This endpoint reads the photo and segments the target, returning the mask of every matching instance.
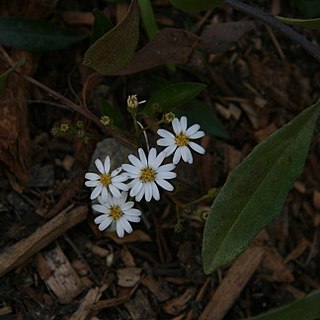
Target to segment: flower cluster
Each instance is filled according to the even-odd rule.
[[[141,211],[134,208],[134,201],[127,201],[128,194],[138,203],[144,198],[147,202],[160,199],[160,193],[159,188],[169,191],[174,191],[174,186],[166,180],[174,179],[177,175],[173,171],[181,159],[186,162],[192,164],[193,160],[191,149],[201,154],[205,153],[205,149],[193,141],[194,140],[202,137],[206,134],[198,129],[201,127],[197,124],[187,127],[187,118],[183,116],[179,119],[175,117],[172,121],[173,133],[160,128],[157,132],[161,138],[157,140],[157,145],[165,147],[159,154],[153,146],[147,154],[142,148],[138,148],[138,156],[131,154],[128,157],[130,164],[124,164],[110,172],[110,156],[106,157],[103,164],[98,158],[95,163],[99,173],[86,173],[85,177],[87,180],[84,185],[93,188],[90,199],[92,200],[97,199],[99,204],[93,204],[92,209],[102,214],[94,220],[101,232],[112,225],[115,227],[116,232],[119,237],[123,237],[125,232],[130,233],[132,229],[130,222],[138,223],[141,219]],[[172,163],[163,164],[165,158],[173,154],[173,158]],[[132,97],[130,103],[134,104],[134,100]]]

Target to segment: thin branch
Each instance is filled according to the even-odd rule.
[[[283,34],[294,41],[298,43],[310,54],[316,59],[320,62],[320,48],[311,42],[305,37],[297,32],[295,30],[279,21],[279,20],[270,14],[263,11],[259,9],[252,7],[237,0],[224,0],[223,2],[229,6],[235,9],[255,18],[267,24],[276,29]]]

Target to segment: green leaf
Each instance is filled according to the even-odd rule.
[[[104,115],[108,116],[112,119],[115,126],[120,127],[122,127],[121,126],[123,122],[123,118],[121,113],[118,108],[117,108],[108,102],[105,98],[101,97],[100,102],[101,108]]]
[[[305,18],[307,19],[319,17],[320,13],[320,1],[318,0],[293,0],[293,2],[296,6],[302,13]]]
[[[205,274],[208,274],[229,263],[246,249],[253,238],[257,233],[279,215],[287,195],[294,181],[303,169],[315,123],[319,115],[320,101],[304,111],[290,122],[259,144],[236,169],[231,172],[209,211],[209,215],[204,230],[202,255]]]
[[[196,99],[189,102],[187,107],[179,107],[172,110],[177,117],[179,117],[183,115],[187,116],[189,123],[196,123],[200,125],[202,130],[203,130],[208,134],[217,137],[226,139],[230,138],[229,134],[222,123],[213,110]]]
[[[298,299],[292,303],[283,306],[269,311],[265,313],[255,317],[249,318],[251,320],[314,320],[320,318],[320,290],[317,290],[302,298]]]
[[[89,47],[85,54],[83,64],[91,67],[101,74],[105,75],[117,72],[124,68],[132,59],[138,43],[139,35],[139,9],[136,0],[132,0],[130,6],[126,15],[121,22]]]
[[[138,2],[140,10],[141,18],[143,22],[144,27],[148,36],[149,40],[152,40],[157,32],[159,31],[159,29],[156,23],[153,12],[152,6],[150,0],[138,0]]]
[[[9,75],[10,74],[18,67],[19,67],[25,64],[26,60],[24,56],[22,59],[17,62],[14,66],[10,68],[2,74],[0,76],[0,95],[2,95],[4,91],[6,85],[6,81]]]
[[[171,4],[177,8],[184,11],[202,11],[206,10],[211,9],[223,2],[222,0],[174,0],[170,0]]]
[[[281,21],[283,23],[290,25],[296,25],[312,29],[315,29],[319,30],[320,28],[320,18],[312,19],[295,19],[278,16],[277,15],[277,19]]]
[[[75,43],[80,41],[85,38],[84,34],[75,31],[71,29],[63,28],[56,25],[52,24],[45,20],[34,20],[21,17],[0,17],[0,42],[6,46],[15,48],[19,50],[23,50],[35,52],[40,52],[57,50],[62,49]]]
[[[163,112],[164,113],[170,111],[174,108],[184,104],[196,97],[200,92],[206,88],[206,84],[190,82],[183,82],[171,84],[163,88],[158,91],[153,95],[149,99],[146,104],[145,111],[148,115],[159,112]]]
[[[99,39],[101,37],[111,29],[112,29],[113,25],[111,21],[102,11],[98,9],[94,9],[93,11],[94,21],[92,31],[92,40],[95,41]]]

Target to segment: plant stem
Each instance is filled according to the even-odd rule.
[[[272,15],[259,9],[252,7],[237,0],[224,0],[223,2],[229,6],[237,10],[255,18],[267,24],[276,29],[283,34],[294,41],[298,43],[310,54],[316,59],[320,62],[320,48],[311,42],[306,38],[300,34],[290,27],[284,24]]]

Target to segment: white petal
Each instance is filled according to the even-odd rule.
[[[118,236],[118,237],[122,238],[124,235],[124,231],[123,227],[121,223],[118,222],[120,221],[119,219],[116,223],[116,232]]]
[[[102,188],[101,197],[102,201],[106,201],[108,197],[108,191],[106,187],[104,187]]]
[[[129,177],[130,175],[131,174],[138,174],[140,173],[140,169],[137,168],[129,164],[123,164],[122,166],[123,170],[124,170],[129,173]]]
[[[110,169],[110,158],[108,155],[105,159],[104,163],[104,167],[105,173],[109,173]]]
[[[101,215],[100,215],[94,219],[94,222],[97,224],[99,224],[103,221],[109,216],[105,214]]]
[[[195,151],[201,154],[204,154],[205,153],[205,149],[201,146],[198,144],[193,142],[189,142],[189,146]]]
[[[107,210],[106,206],[104,206],[100,204],[95,204],[97,205],[93,205],[92,208],[93,210],[98,212],[103,213],[105,214],[107,211]]]
[[[137,209],[133,208],[132,209],[126,210],[125,215],[130,216],[141,216],[141,211]]]
[[[136,167],[140,169],[142,168],[142,164],[140,160],[135,156],[131,154],[128,157],[129,161]]]
[[[202,137],[206,135],[205,134],[203,131],[199,131],[190,136],[190,139],[197,139]]]
[[[122,217],[118,220],[118,223],[120,223],[125,231],[128,233],[131,233],[133,231],[131,226],[130,224],[124,216]]]
[[[157,174],[157,178],[164,179],[172,179],[176,177],[177,175],[176,173],[172,172],[161,172]]]
[[[181,133],[181,126],[179,121],[178,118],[174,118],[172,122],[172,126],[175,133],[177,135]]]
[[[133,201],[129,201],[125,203],[123,204],[122,204],[120,208],[123,212],[128,210],[132,208],[134,206],[134,202]]]
[[[95,187],[99,184],[101,183],[98,181],[86,181],[85,184],[85,186],[90,187]]]
[[[128,185],[125,184],[120,182],[116,182],[112,184],[117,188],[117,189],[125,191],[128,191]]]
[[[196,124],[193,125],[189,128],[186,130],[185,134],[190,137],[190,136],[194,134],[200,129],[200,125]]]
[[[107,204],[108,202],[109,193],[107,192],[106,194],[102,193],[104,194],[100,194],[102,195],[98,197],[98,200],[100,204]],[[105,189],[107,190],[106,187]]]
[[[157,186],[155,182],[152,182],[151,185],[152,189],[152,193],[153,197],[156,201],[160,200],[160,194]]]
[[[157,145],[162,146],[169,146],[173,144],[173,143],[172,139],[166,138],[162,138],[157,140]]]
[[[130,192],[130,196],[134,197],[135,196],[139,193],[143,186],[142,182],[138,180],[137,181],[133,186]]]
[[[141,221],[141,217],[137,216],[131,216],[125,215],[125,217],[128,221],[136,223],[139,223]]]
[[[160,152],[159,154],[152,163],[149,163],[151,167],[152,166],[155,169],[157,169],[161,164],[166,156],[164,152]]]
[[[177,147],[175,144],[171,144],[173,145],[170,145],[163,150],[162,152],[164,152],[166,156],[166,157],[170,155],[174,152]]]
[[[86,173],[85,176],[86,179],[94,181],[95,180],[99,180],[100,178],[100,176],[98,174],[94,173]]]
[[[193,160],[193,158],[190,150],[187,146],[183,146],[182,148],[181,146],[181,151],[182,157],[184,161],[189,163],[192,164]]]
[[[169,138],[174,139],[174,135],[170,132],[164,129],[158,129],[157,133],[162,137],[165,138]]]
[[[147,160],[145,153],[142,148],[139,148],[138,151],[141,162],[143,167],[147,166],[148,165]]]
[[[101,174],[104,174],[105,172],[104,167],[100,159],[96,159],[95,162],[95,164]]]
[[[181,156],[181,149],[182,148],[178,147],[175,152],[173,159],[173,164],[177,164],[180,160]]]
[[[149,183],[145,183],[144,188],[145,186],[145,199],[147,202],[151,202],[150,201],[152,197],[152,187],[150,181]]]
[[[99,230],[102,231],[109,227],[112,222],[112,219],[109,217],[107,217],[98,227]]]
[[[144,184],[141,189],[137,195],[135,196],[135,200],[138,202],[140,202],[142,198],[145,193],[145,189]]]
[[[158,171],[158,173],[164,172],[171,171],[174,169],[175,169],[175,165],[171,163],[167,164],[166,164],[159,167],[157,171]]]
[[[121,193],[120,192],[116,187],[111,184],[109,185],[109,189],[113,196],[118,199],[119,198],[121,197]]]
[[[122,168],[123,167],[120,167],[112,171],[111,176],[111,177],[115,177],[116,176],[121,172]]]
[[[100,194],[102,190],[103,187],[100,183],[99,186],[98,184],[96,188],[95,186],[95,188],[92,192],[90,196],[90,199],[93,200],[97,198]]]
[[[187,130],[187,118],[184,116],[183,115],[180,119],[180,121],[181,131],[184,132]]]
[[[122,173],[122,174],[112,177],[112,182],[123,182],[127,180],[128,180],[128,176],[126,174]]]
[[[172,191],[174,188],[170,183],[162,179],[157,179],[156,181],[158,185],[162,187],[164,189],[168,191]]]
[[[148,155],[148,163],[151,167],[153,164],[153,163],[157,156],[157,153],[155,148],[151,148]]]

